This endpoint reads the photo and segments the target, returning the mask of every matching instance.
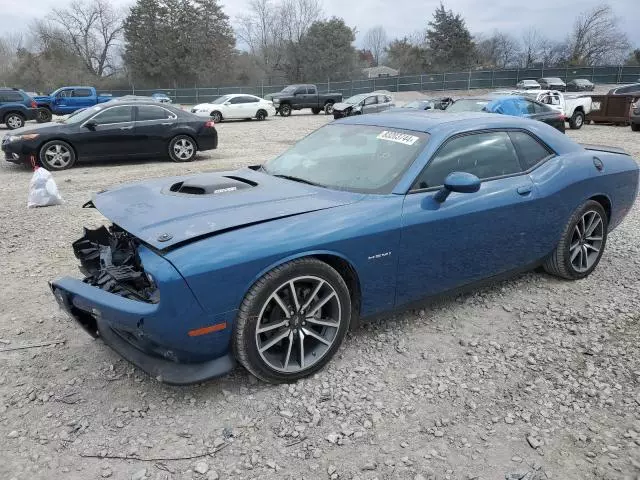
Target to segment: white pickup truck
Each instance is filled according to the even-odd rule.
[[[592,110],[592,100],[589,95],[579,94],[565,94],[556,90],[511,90],[509,91],[493,92],[497,94],[519,95],[529,97],[547,105],[563,114],[571,129],[579,129],[583,126],[585,118]]]

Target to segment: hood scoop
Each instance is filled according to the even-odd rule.
[[[163,194],[204,196],[227,194],[256,187],[257,183],[240,177],[230,176],[208,175],[201,175],[199,176],[179,181],[162,190]]]

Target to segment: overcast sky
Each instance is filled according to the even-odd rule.
[[[538,0],[530,1],[508,0],[445,0],[446,8],[462,13],[472,33],[490,33],[497,28],[518,36],[531,25],[550,37],[557,40],[563,39],[570,30],[577,13],[599,4],[603,0]],[[368,28],[380,24],[384,26],[390,38],[403,36],[424,29],[434,10],[439,4],[439,0],[322,0],[325,14],[329,16],[335,15],[344,18],[348,25],[358,29],[358,44]],[[42,18],[49,9],[62,6],[67,2],[63,0],[0,0],[0,33],[24,30],[31,19]],[[610,0],[609,3],[620,18],[622,27],[636,48],[640,47],[640,29],[638,25],[638,17],[640,0]],[[245,10],[246,0],[222,0],[225,11],[233,20]],[[113,4],[125,6],[132,4],[132,0],[111,0]]]

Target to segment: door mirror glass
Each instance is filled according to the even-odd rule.
[[[443,188],[436,193],[434,199],[440,203],[444,202],[451,192],[464,193],[472,193],[476,192],[480,189],[481,183],[480,179],[476,176],[472,174],[464,172],[452,172],[445,179]]]

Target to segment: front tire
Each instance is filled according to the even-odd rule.
[[[264,110],[259,110],[256,115],[256,119],[259,121],[262,121],[266,119],[267,117],[267,112]]]
[[[235,357],[248,371],[260,379],[270,383],[281,383],[292,382],[317,372],[332,358],[342,342],[348,330],[351,317],[351,302],[348,288],[342,277],[330,266],[313,257],[291,261],[273,269],[258,280],[244,297],[234,327],[232,344]]]
[[[634,131],[640,131],[640,124],[636,123],[631,123],[631,130]]]
[[[289,117],[292,113],[292,109],[291,105],[287,104],[282,104],[280,107],[279,112],[280,110],[280,115],[284,117]]]
[[[217,111],[212,111],[214,112],[211,112],[210,116],[214,123],[218,123],[222,122],[223,118],[221,112]]]
[[[9,130],[13,130],[21,128],[25,125],[26,118],[21,114],[16,112],[11,112],[5,116],[4,121],[5,124]]]
[[[40,163],[44,168],[50,171],[56,171],[70,168],[76,163],[76,155],[74,149],[66,142],[59,140],[54,140],[44,144],[41,148],[38,155]]]
[[[314,115],[318,115],[322,109],[318,108],[312,108],[311,111],[312,109],[312,114]]]
[[[330,115],[333,113],[334,107],[334,103],[330,102],[329,102],[325,104],[324,109],[326,115]]]
[[[188,162],[193,160],[197,152],[197,147],[195,141],[190,137],[186,135],[178,135],[169,142],[169,157],[175,162]]]
[[[589,200],[576,210],[567,224],[558,245],[552,254],[545,260],[544,267],[547,272],[553,275],[570,280],[575,280],[584,278],[591,274],[598,264],[604,251],[607,239],[608,219],[605,211],[601,204],[593,200]]]
[[[579,111],[575,111],[570,120],[569,119],[569,124],[571,129],[579,129],[583,126],[585,118],[585,116],[583,112]]]

